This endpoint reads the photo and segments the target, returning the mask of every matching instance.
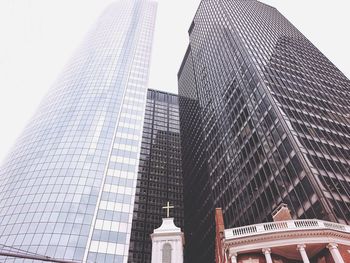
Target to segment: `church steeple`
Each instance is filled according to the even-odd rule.
[[[152,244],[152,263],[183,263],[183,257],[184,235],[182,231],[181,233],[181,229],[174,224],[174,218],[169,218],[169,212],[171,208],[175,207],[170,205],[168,201],[166,206],[162,208],[167,210],[167,218],[163,218],[162,225],[158,228],[154,230],[153,234],[151,234]]]

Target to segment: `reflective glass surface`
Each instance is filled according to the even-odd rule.
[[[183,228],[183,190],[181,160],[181,152],[179,124],[178,96],[160,91],[150,90],[148,92],[144,123],[139,167],[131,235],[129,259],[129,263],[151,263],[151,258],[152,244],[150,236],[154,229],[158,228],[162,222],[162,218],[166,217],[166,211],[162,208],[169,202],[175,208],[170,211],[170,216],[174,218],[175,224],[179,227]]]
[[[101,262],[127,262],[129,244],[144,112],[146,101],[149,66],[156,10],[156,2],[133,0],[131,1],[119,1],[108,7],[94,26],[77,52],[43,101],[38,110],[18,140],[14,148],[5,161],[0,171],[0,244],[50,257]],[[13,262],[10,258],[1,258],[0,261]]]
[[[214,262],[214,221],[213,216],[215,207],[222,207],[226,228],[234,227],[272,220],[271,212],[281,203],[287,203],[294,218],[319,218],[342,223],[350,223],[350,165],[349,149],[350,123],[348,106],[350,81],[285,18],[274,8],[254,0],[203,0],[189,29],[190,44],[179,72],[180,119],[183,159],[186,250],[186,262]]]

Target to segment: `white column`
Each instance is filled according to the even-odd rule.
[[[180,257],[179,257],[180,255],[178,247],[178,241],[176,240],[175,239],[172,243],[173,250],[174,254],[174,257],[172,257],[175,262],[180,262]]]
[[[178,245],[179,249],[179,253],[180,261],[178,262],[183,262],[184,258],[183,253],[183,244],[182,237],[180,237]]]
[[[262,249],[263,254],[264,253],[266,261],[266,263],[273,263],[271,256],[271,249],[269,248],[266,248]]]
[[[303,262],[304,263],[310,263],[310,262],[307,255],[305,248],[306,247],[305,244],[299,244],[298,246],[297,244],[297,249],[299,252],[302,258]]]
[[[160,252],[159,253],[158,241],[152,240],[152,251],[151,262],[154,263],[159,262],[159,260],[158,256]]]
[[[156,257],[156,261],[154,262],[159,262],[163,259],[161,258],[162,254],[162,250],[161,243],[162,245],[161,241],[157,241],[155,245],[156,245],[156,252],[157,250],[156,254],[157,252],[155,259]]]
[[[224,263],[228,263],[227,249],[226,251],[225,249],[224,254]]]
[[[157,241],[156,245],[158,253],[157,252],[157,257],[156,257],[158,261],[156,262],[161,262],[162,260],[162,250],[163,242],[161,241]]]
[[[338,245],[335,243],[329,243],[327,246],[327,247],[329,250],[333,258],[335,263],[345,263],[338,249]]]
[[[237,263],[237,253],[235,252],[230,252],[229,257],[231,261],[231,263]]]

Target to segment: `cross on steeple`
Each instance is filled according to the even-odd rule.
[[[167,206],[161,208],[163,209],[167,209],[167,218],[171,217],[169,216],[170,214],[170,209],[173,209],[174,207],[175,206],[170,206],[169,200],[167,203]]]

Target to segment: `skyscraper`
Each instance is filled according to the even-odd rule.
[[[293,218],[317,218],[343,223],[350,223],[350,111],[349,107],[350,81],[308,40],[274,8],[254,0],[203,0],[189,29],[190,43],[178,74],[184,185],[186,253],[187,262],[214,262],[214,207],[222,207],[225,224],[229,228],[272,220],[271,213],[280,203],[286,203],[291,210]]]
[[[95,262],[127,262],[135,194],[144,113],[146,102],[148,77],[156,10],[156,3],[148,0],[121,0],[108,7],[88,35],[84,42],[43,101],[35,115],[18,140],[13,150],[5,161],[0,172],[0,243],[20,253],[34,253],[60,259]],[[11,258],[1,258],[2,262],[13,262]]]
[[[162,224],[162,218],[166,217],[166,212],[162,208],[169,202],[174,208],[171,212],[170,217],[174,217],[176,226],[183,228],[183,191],[181,161],[181,147],[180,142],[178,96],[173,94],[163,92],[154,90],[148,90],[147,100],[143,131],[140,159],[136,192],[133,218],[129,254],[129,263],[150,263],[151,259],[152,245],[150,235],[157,228]]]

